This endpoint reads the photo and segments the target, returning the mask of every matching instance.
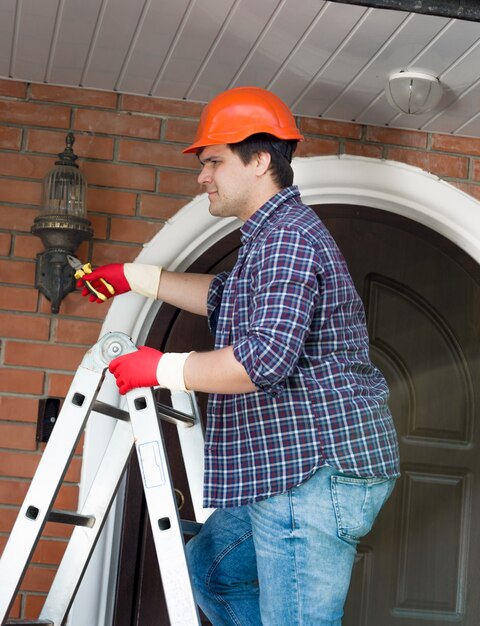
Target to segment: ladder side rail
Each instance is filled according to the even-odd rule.
[[[172,406],[177,410],[193,417],[196,423],[191,427],[186,427],[182,424],[177,424],[178,434],[185,468],[196,521],[203,524],[215,509],[203,508],[204,448],[204,430],[196,397],[193,392],[171,391]]]
[[[200,619],[194,596],[186,557],[184,540],[163,435],[158,417],[154,395],[152,389],[133,389],[127,393],[127,400],[135,443],[156,552],[170,620],[172,626],[200,626]]]
[[[52,620],[55,626],[61,626],[72,605],[84,574],[106,521],[111,507],[122,479],[134,446],[132,429],[130,422],[120,421],[116,425],[80,513],[93,516],[95,520],[93,527],[75,527],[39,617]]]
[[[103,371],[92,371],[79,367],[66,397],[54,428],[43,453],[0,560],[0,620],[3,625],[8,614],[46,522],[86,423],[92,403],[103,380]]]

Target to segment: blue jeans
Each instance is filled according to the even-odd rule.
[[[379,511],[393,490],[395,480],[354,478],[327,467],[319,470],[305,483],[286,492],[246,506],[216,510],[206,522],[199,534],[187,542],[187,555],[197,602],[214,626],[340,626],[358,542],[370,530]]]

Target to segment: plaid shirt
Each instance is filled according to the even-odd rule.
[[[398,446],[392,418],[387,405],[388,391],[385,379],[369,360],[369,346],[363,306],[353,284],[344,259],[328,231],[313,211],[302,203],[297,187],[293,186],[281,191],[256,212],[241,228],[242,244],[236,264],[230,273],[222,273],[213,278],[208,299],[209,320],[217,348],[233,345],[235,357],[245,368],[259,391],[250,393],[229,395],[213,394],[209,400],[205,447],[205,506],[218,507],[239,506],[283,492],[305,481],[321,466],[328,465],[355,476],[368,477],[393,477],[398,475]]]

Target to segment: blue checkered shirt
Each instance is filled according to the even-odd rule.
[[[330,234],[315,213],[302,203],[297,187],[293,186],[281,191],[256,212],[241,228],[242,244],[236,264],[231,272],[218,274],[211,284],[208,300],[209,321],[217,348],[233,345],[235,358],[245,367],[258,392],[228,395],[212,394],[209,400],[205,446],[205,475],[204,504],[209,508],[239,506],[283,492],[305,481],[320,467],[328,465],[351,475],[365,477],[395,477],[399,474],[398,443],[388,404],[388,389],[385,380],[369,359],[369,346],[363,305],[355,289],[343,257]]]

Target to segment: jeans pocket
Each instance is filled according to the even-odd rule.
[[[347,541],[357,544],[361,538],[371,530],[376,517],[393,490],[395,479],[381,479],[359,478],[342,475],[332,475],[331,480],[331,490],[337,525],[338,536]]]

